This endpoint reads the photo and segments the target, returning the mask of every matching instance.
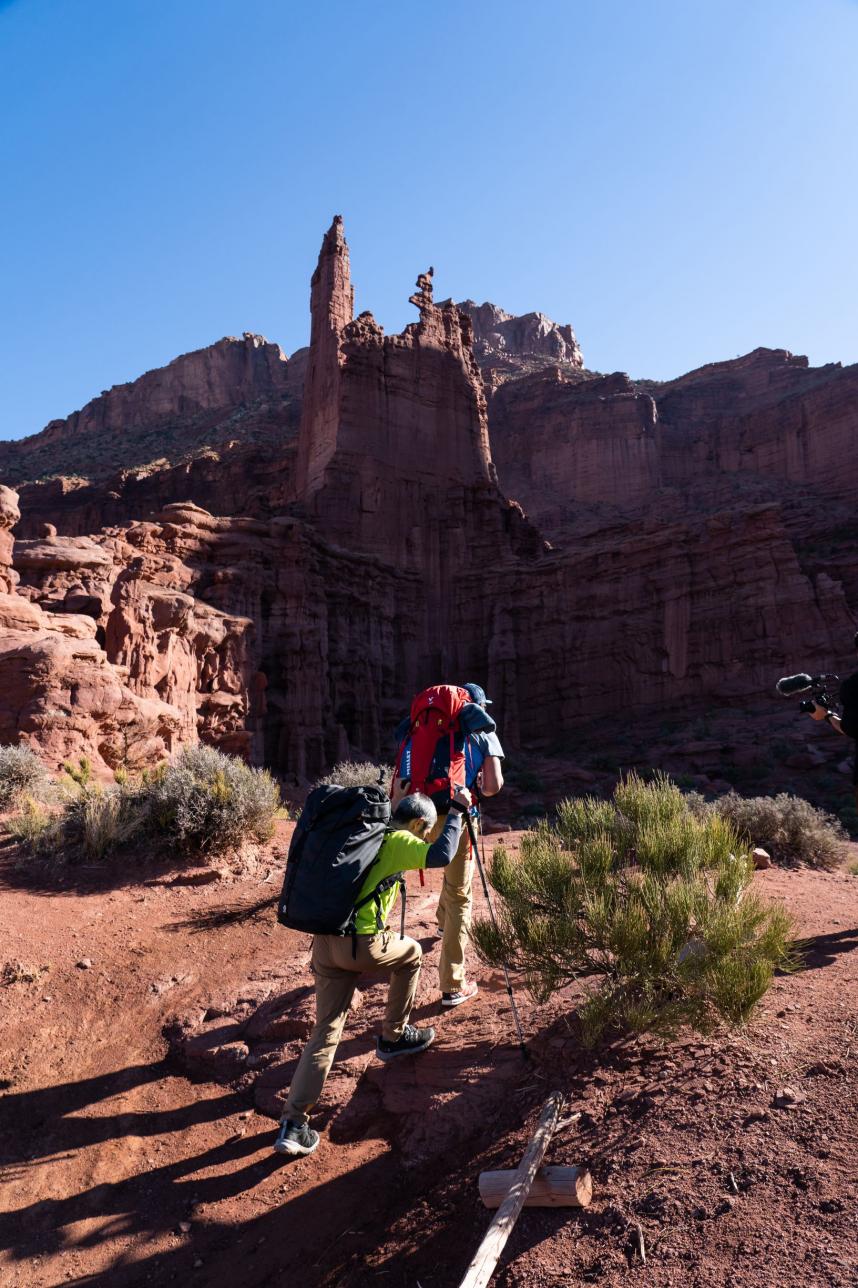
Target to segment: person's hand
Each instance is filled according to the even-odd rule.
[[[828,714],[828,709],[818,703],[814,703],[813,711],[809,713],[814,721],[824,721]]]
[[[452,797],[452,804],[457,807],[463,812],[467,811],[470,807],[472,803],[472,799],[470,791],[464,787],[456,788],[456,790]]]

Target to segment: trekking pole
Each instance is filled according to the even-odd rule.
[[[490,895],[489,888],[484,865],[481,859],[471,815],[466,811],[464,816],[469,835],[470,843],[480,875],[485,898],[493,925],[498,929],[498,924]],[[501,962],[507,991],[523,1058],[529,1061],[529,1053],[526,1047],[523,1031],[514,995],[508,967],[505,962]]]

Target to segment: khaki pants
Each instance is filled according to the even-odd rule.
[[[363,973],[384,972],[391,976],[382,1033],[384,1040],[396,1041],[401,1035],[413,1005],[421,966],[422,950],[417,942],[407,937],[402,939],[387,929],[375,935],[357,935],[356,957],[352,957],[353,943],[351,936],[314,936],[311,969],[315,978],[316,1002],[316,1023],[298,1062],[281,1121],[306,1122],[309,1111],[318,1100],[333,1062],[359,976]]]
[[[473,865],[470,842],[467,826],[463,818],[462,832],[456,854],[450,864],[444,869],[443,886],[436,912],[436,920],[443,934],[439,967],[439,979],[442,992],[458,992],[465,983],[465,949],[469,936],[472,913],[472,887]],[[433,841],[439,836],[447,816],[440,816],[437,824],[426,839]],[[478,826],[478,819],[473,818],[475,833]]]

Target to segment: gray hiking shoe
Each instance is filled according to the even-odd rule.
[[[403,1055],[416,1054],[426,1049],[433,1042],[435,1035],[435,1029],[431,1027],[419,1029],[411,1025],[405,1025],[400,1038],[393,1042],[378,1037],[376,1049],[379,1060],[388,1061]]]
[[[318,1147],[320,1140],[319,1133],[309,1127],[307,1123],[295,1123],[288,1120],[282,1123],[274,1145],[275,1152],[282,1155],[291,1156],[301,1156],[310,1154]]]
[[[441,1005],[446,1008],[456,1007],[465,1003],[476,997],[479,991],[478,987],[475,981],[466,981],[459,990],[452,992],[442,992],[442,998]]]

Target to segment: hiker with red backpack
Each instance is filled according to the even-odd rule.
[[[387,1007],[375,1054],[383,1061],[423,1052],[434,1040],[435,1029],[414,1027],[408,1023],[416,992],[422,957],[421,945],[405,935],[404,871],[449,865],[458,849],[464,815],[472,803],[470,793],[456,790],[444,826],[438,834],[436,806],[426,795],[414,794],[402,798],[392,812],[388,793],[378,785],[343,788],[328,783],[311,791],[292,838],[283,888],[278,905],[278,920],[289,928],[313,934],[311,968],[315,978],[316,1020],[293,1077],[274,1148],[279,1155],[300,1156],[315,1151],[320,1134],[308,1126],[308,1113],[319,1099],[332,1064],[361,972],[385,972],[390,978]],[[399,891],[403,895],[399,938],[387,926]]]
[[[503,786],[502,762],[504,755],[495,724],[485,709],[491,704],[481,686],[471,683],[461,686],[435,685],[414,697],[409,717],[397,727],[398,753],[392,795],[394,806],[407,792],[423,792],[431,797],[438,811],[438,820],[427,839],[434,840],[443,828],[450,806],[451,788],[462,784],[484,797],[496,795]],[[465,952],[472,917],[473,837],[479,826],[479,809],[474,805],[470,812],[471,827],[463,828],[455,856],[446,869],[435,916],[442,936],[439,970],[442,1007],[456,1007],[471,1000],[478,994],[478,985],[466,977]]]

